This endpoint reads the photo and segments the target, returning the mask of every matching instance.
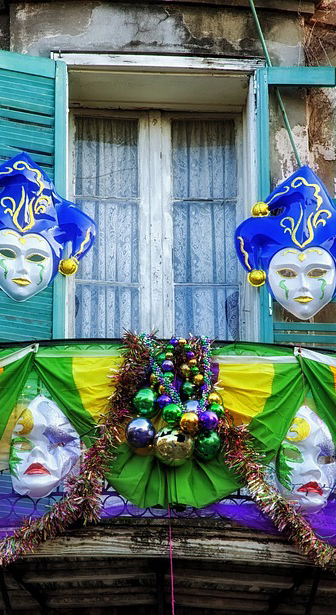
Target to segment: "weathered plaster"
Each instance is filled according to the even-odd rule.
[[[0,50],[8,50],[10,45],[9,34],[9,16],[5,14],[0,14]]]
[[[126,51],[133,52],[194,53],[200,55],[215,55],[240,57],[263,56],[262,50],[255,28],[250,10],[221,7],[174,5],[143,5],[102,3],[98,0],[87,2],[70,1],[53,3],[41,2],[36,4],[20,3],[11,5],[11,49],[17,52],[48,56],[51,50],[103,52]],[[299,18],[291,14],[262,11],[260,18],[269,46],[271,55],[276,64],[297,64],[302,61],[301,46],[301,31]]]

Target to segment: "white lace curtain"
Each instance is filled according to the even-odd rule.
[[[239,338],[239,300],[237,263],[233,240],[236,223],[237,184],[236,165],[235,129],[234,120],[173,120],[171,129],[172,175],[173,256],[171,265],[174,271],[175,335],[206,334],[213,338],[234,340]],[[76,279],[76,337],[121,337],[124,329],[139,329],[139,303],[138,220],[139,195],[138,188],[138,121],[127,119],[78,117],[76,123],[76,203],[98,223],[98,235],[95,245],[82,261]]]
[[[81,262],[76,278],[76,337],[121,337],[124,329],[137,329],[139,324],[138,219],[138,122],[133,120],[78,117],[76,123],[76,203],[96,221],[98,229],[97,237],[93,247]]]
[[[237,260],[234,245],[234,235],[236,224],[237,185],[236,168],[235,125],[233,120],[179,120],[172,123],[173,213],[174,235],[175,328],[177,334],[186,336],[190,332],[219,339],[239,339],[239,304]]]

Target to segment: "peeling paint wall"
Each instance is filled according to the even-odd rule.
[[[17,3],[11,4],[11,50],[34,55],[49,56],[51,50],[105,52],[155,52],[242,57],[263,56],[250,9],[219,7],[200,5],[157,5],[107,3],[96,0],[89,2],[57,2]],[[294,13],[283,13],[272,11],[260,11],[260,19],[274,63],[280,65],[298,64],[303,63],[301,19]]]
[[[239,6],[235,7],[179,4],[156,4],[105,2],[101,0],[65,1],[51,2],[15,2],[10,4],[10,49],[19,53],[49,57],[51,51],[123,53],[152,53],[226,57],[231,58],[264,58],[263,53],[250,9]],[[272,61],[274,65],[295,66],[305,63],[303,17],[294,12],[272,10],[278,3],[270,2],[270,10],[258,10],[260,20]],[[314,143],[309,152],[309,133],[307,123],[306,91],[294,91],[284,93],[284,99],[302,161],[312,163],[316,168],[315,158],[334,157],[334,144],[326,137],[321,141]],[[286,130],[276,101],[271,98],[270,130],[272,186],[296,168],[296,164]],[[0,47],[1,43],[1,23],[0,19]]]

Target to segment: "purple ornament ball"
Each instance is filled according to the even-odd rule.
[[[189,350],[186,354],[186,358],[189,360],[194,358],[195,356],[194,352],[190,350],[190,352]]]
[[[177,338],[171,338],[171,339],[169,343],[174,347],[178,346],[179,342]]]
[[[213,412],[208,410],[203,412],[199,415],[199,425],[200,429],[209,431],[212,430],[216,429],[217,426],[219,421],[218,420],[218,416]]]
[[[162,371],[165,372],[170,372],[174,370],[174,365],[172,361],[168,359],[167,359],[163,361],[162,366]]]
[[[157,399],[157,403],[161,409],[165,407],[167,405],[172,403],[172,401],[171,397],[167,394],[163,394]]]
[[[149,420],[145,418],[140,417],[134,419],[127,424],[126,431],[126,439],[130,445],[136,448],[141,448],[149,446],[153,442],[155,434],[155,429],[153,425]]]

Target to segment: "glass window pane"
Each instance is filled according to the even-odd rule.
[[[237,262],[234,245],[234,234],[236,226],[237,186],[235,131],[234,119],[226,120],[177,120],[172,122],[173,214],[174,243],[173,256],[175,307],[175,331],[176,335],[205,334],[222,339],[234,340],[239,338],[239,295]]]
[[[76,337],[122,337],[124,329],[136,329],[139,325],[138,215],[138,124],[137,120],[104,118],[77,117],[76,122],[76,173],[75,196],[77,205],[97,222],[97,237],[93,247],[81,262],[76,277],[76,303],[75,307],[76,327]]]

